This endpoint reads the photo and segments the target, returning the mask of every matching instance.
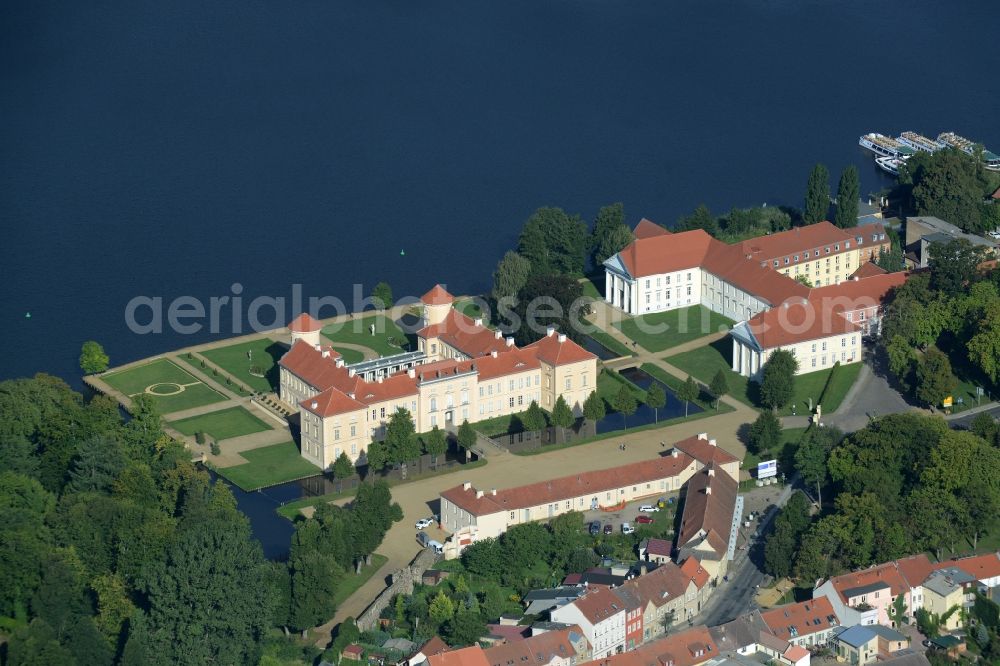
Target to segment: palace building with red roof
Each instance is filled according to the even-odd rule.
[[[391,415],[401,408],[409,411],[418,433],[438,428],[454,431],[465,420],[472,422],[522,412],[534,401],[549,411],[561,396],[578,416],[587,397],[595,390],[597,377],[596,356],[552,328],[541,340],[521,348],[511,339],[454,309],[454,297],[438,284],[422,297],[423,313],[416,350],[350,364],[321,336],[323,325],[305,312],[288,324],[292,348],[280,359],[280,399],[300,413],[301,453],[309,461],[326,470],[344,452],[357,464],[364,462],[370,441],[382,438]],[[352,319],[343,325],[359,326],[363,320]]]
[[[763,366],[774,349],[789,349],[797,356],[799,374],[861,360],[862,337],[878,334],[881,303],[889,292],[906,280],[906,273],[888,274],[870,264],[890,245],[882,225],[868,225],[863,229],[841,229],[825,221],[731,244],[723,243],[701,229],[672,233],[643,218],[635,230],[635,240],[605,262],[605,302],[633,316],[699,305],[738,322],[732,332],[732,370],[758,380]],[[688,322],[697,327],[703,322]]]

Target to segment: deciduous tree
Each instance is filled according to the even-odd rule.
[[[391,287],[388,283],[383,281],[375,285],[371,295],[372,299],[380,310],[391,308],[394,303],[393,294]]]
[[[409,411],[400,406],[391,416],[385,432],[385,442],[388,461],[394,463],[404,463],[418,458],[420,454],[420,446],[416,434],[413,418]]]
[[[645,402],[648,407],[654,409],[655,419],[658,423],[658,410],[666,405],[666,394],[658,381],[653,381],[647,391]]]
[[[624,221],[624,215],[623,204],[619,202],[601,208],[596,216],[593,231],[591,235],[592,259],[595,267],[600,267],[606,259],[617,253],[633,240],[633,234]]]
[[[575,422],[575,418],[564,397],[561,394],[557,399],[552,412],[552,424],[560,428],[568,428],[573,426]]]
[[[935,348],[930,348],[919,363],[916,372],[916,397],[930,406],[940,406],[943,399],[952,394],[957,384],[957,380],[953,374],[950,361],[946,355]]]
[[[333,467],[333,474],[336,479],[346,479],[355,473],[355,465],[347,455],[346,451],[342,451],[340,455],[335,461]]]
[[[602,419],[606,416],[606,410],[604,401],[597,391],[593,391],[586,399],[583,406],[583,413],[585,418],[592,421],[598,421]]]
[[[546,417],[536,401],[532,400],[528,408],[523,414],[521,418],[522,424],[525,430],[530,431],[539,431],[546,427]]]
[[[763,405],[775,411],[785,407],[790,401],[794,391],[795,374],[798,368],[798,364],[794,356],[788,350],[778,349],[772,353],[764,365],[760,389],[760,397]]]
[[[508,251],[498,264],[493,274],[493,285],[491,293],[494,300],[498,302],[504,299],[514,299],[526,284],[531,271],[531,262],[516,252]]]
[[[85,374],[91,374],[103,372],[108,369],[109,363],[109,358],[102,347],[98,342],[91,340],[83,343],[79,363],[81,368]]]
[[[457,442],[459,446],[466,451],[467,456],[469,455],[477,440],[477,435],[468,420],[464,420],[457,432]]]
[[[519,238],[518,251],[522,256],[530,261],[533,274],[559,274],[569,276],[583,275],[584,253],[587,246],[588,232],[587,226],[578,215],[570,215],[561,209],[553,207],[544,207],[535,211],[524,224]]]
[[[623,383],[620,386],[612,401],[612,407],[617,411],[623,415],[623,423],[627,429],[626,418],[634,414],[637,408],[637,402],[635,397],[632,393],[628,386]]]
[[[781,424],[777,416],[772,411],[766,410],[760,412],[757,418],[749,427],[747,447],[753,453],[758,454],[776,449],[780,440]]]
[[[431,457],[436,464],[438,457],[446,452],[447,448],[447,440],[444,432],[435,425],[430,432],[425,435],[425,445],[426,451]]]
[[[688,417],[689,404],[698,398],[700,390],[698,385],[691,375],[688,376],[684,383],[679,386],[677,390],[677,398],[685,402],[685,417]]]
[[[730,392],[727,378],[725,372],[721,369],[719,369],[712,378],[709,389],[713,396],[715,397],[716,409],[718,409],[721,398]]]

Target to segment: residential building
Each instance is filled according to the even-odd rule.
[[[556,622],[572,623],[578,625],[591,647],[592,657],[597,659],[621,652],[625,649],[626,627],[625,618],[626,614],[621,599],[608,588],[596,587],[588,589],[586,594],[570,603],[555,609],[550,613],[551,619]]]
[[[916,268],[928,268],[930,260],[930,246],[934,243],[945,243],[959,239],[964,239],[974,246],[981,248],[986,252],[987,256],[992,258],[997,256],[999,244],[995,241],[973,234],[966,233],[956,226],[939,218],[931,216],[913,216],[907,218],[905,224],[905,257],[908,264]]]
[[[671,562],[672,542],[664,539],[654,538],[649,538],[640,543],[639,548],[640,557],[644,557],[647,561],[660,564]]]
[[[525,605],[525,614],[532,615],[539,615],[571,602],[583,595],[585,590],[580,587],[564,585],[556,588],[535,590],[530,591],[523,597],[522,601]]]
[[[713,579],[718,580],[725,574],[729,561],[733,558],[740,514],[737,510],[738,480],[713,464],[694,474],[687,485],[679,530],[676,537],[675,546],[679,562],[695,556]]]
[[[289,325],[292,347],[280,360],[280,398],[287,404],[300,409],[301,455],[325,470],[344,452],[356,463],[364,462],[368,443],[383,437],[388,420],[399,408],[409,411],[418,433],[437,427],[452,430],[466,420],[473,422],[524,411],[533,400],[549,410],[561,396],[577,415],[582,413],[582,404],[596,387],[596,357],[551,327],[544,338],[522,348],[453,308],[453,298],[439,284],[424,296],[423,328],[418,332],[419,350],[347,365],[338,352],[320,339],[321,325],[307,314],[300,315]]]
[[[706,627],[696,626],[646,644],[636,650],[599,657],[595,654],[595,660],[585,663],[589,666],[697,666],[719,656],[719,651]]]
[[[946,631],[952,631],[962,626],[962,608],[972,603],[966,599],[968,593],[974,600],[975,586],[975,577],[955,567],[948,567],[932,572],[922,584],[924,591],[924,609],[938,616],[942,621],[941,628]]]
[[[613,590],[623,601],[627,610],[626,645],[629,650],[664,634],[666,630],[694,617],[700,612],[711,591],[708,573],[695,558],[689,558],[680,566],[670,562],[663,564],[651,572],[631,579]]]
[[[697,470],[716,460],[722,461],[720,469],[731,469],[733,457],[718,448],[705,432],[677,443],[668,455],[647,461],[567,476],[504,490],[478,490],[468,483],[441,492],[440,518],[442,527],[453,535],[445,547],[445,557],[457,557],[462,547],[479,539],[498,536],[514,525],[540,520],[547,520],[563,513],[618,506],[638,499],[651,498],[679,490]]]
[[[492,666],[486,658],[482,648],[477,645],[470,647],[462,648],[441,652],[427,656],[427,663],[431,666]]]
[[[834,649],[839,659],[846,662],[852,666],[866,666],[871,663],[889,658],[894,654],[909,647],[909,638],[894,629],[877,624],[875,625],[855,625],[840,632],[833,639]]]
[[[842,623],[829,600],[820,597],[810,600],[778,607],[761,613],[761,618],[773,635],[794,645],[809,647],[827,644],[835,631]]]
[[[841,621],[846,626],[857,624],[874,624],[891,625],[890,609],[898,596],[902,595],[907,615],[911,617],[916,610],[926,606],[926,597],[922,584],[934,568],[925,555],[917,555],[817,582],[813,592],[813,600],[824,597],[830,602]]]
[[[483,650],[484,657],[490,666],[574,666],[590,659],[590,647],[579,626],[574,626],[567,629],[562,629],[534,634],[521,640],[492,646]]]
[[[977,556],[962,558],[945,563],[939,566],[946,567],[955,567],[972,576],[979,584],[981,588],[992,588],[1000,586],[1000,552],[993,552]]]
[[[429,657],[443,653],[451,649],[439,636],[434,636],[423,644],[415,654],[411,656],[408,662],[408,666],[418,666],[421,664],[426,663]]]
[[[636,240],[605,262],[606,276],[605,301],[631,314],[659,312],[698,304],[741,323],[733,330],[732,370],[759,380],[760,369],[774,349],[794,346],[796,351],[812,353],[800,357],[799,374],[823,369],[824,364],[859,362],[861,336],[879,332],[869,321],[877,318],[881,300],[869,302],[867,292],[885,293],[881,283],[906,280],[899,276],[839,290],[864,263],[878,256],[890,244],[880,223],[868,225],[863,229],[845,230],[824,222],[728,245],[699,230],[673,234],[644,219],[636,228]],[[799,312],[773,312],[789,305],[803,310]],[[828,353],[817,352],[813,347],[824,347]],[[859,304],[854,292],[863,292]],[[849,314],[857,321],[845,320]]]

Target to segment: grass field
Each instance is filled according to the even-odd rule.
[[[659,352],[707,335],[728,329],[733,325],[733,321],[700,305],[684,308],[635,316],[613,324],[628,337],[650,351]]]
[[[605,278],[603,272],[600,275],[593,278],[584,278],[580,280],[582,287],[583,296],[599,301],[604,299],[603,293],[603,289],[605,282]],[[598,287],[598,279],[601,287]]]
[[[460,300],[455,302],[453,307],[460,312],[471,318],[475,319],[481,317],[483,313],[481,305],[480,299],[470,299],[472,298]]]
[[[204,357],[230,374],[235,379],[255,390],[263,392],[277,391],[279,382],[279,370],[277,363],[281,356],[287,351],[288,347],[265,338],[200,352]],[[261,377],[250,374],[250,367],[256,367],[265,375]]]
[[[216,441],[232,438],[263,431],[270,429],[268,424],[255,416],[243,407],[231,408],[170,422],[171,426],[183,434],[188,435],[193,435],[197,432],[204,432]]]
[[[339,348],[335,347],[334,349],[344,358],[344,363],[348,365],[360,362],[364,359],[364,354],[357,350],[349,348]]]
[[[388,558],[375,552],[372,556],[370,565],[363,566],[360,573],[354,575],[353,570],[347,574],[338,582],[336,591],[333,597],[334,605],[338,606],[362,586],[384,565]]]
[[[240,465],[216,469],[219,474],[245,491],[252,491],[260,488],[319,474],[321,470],[301,457],[298,447],[293,441],[245,451],[240,454],[249,461]]]
[[[641,366],[641,369],[670,388],[675,394],[684,381],[666,372],[659,367],[650,363],[646,363]],[[705,410],[718,414],[726,413],[734,410],[734,408],[721,401],[716,409],[714,397],[703,390],[699,394],[698,398],[692,402]]]
[[[220,385],[224,386],[229,390],[243,397],[250,396],[253,392],[249,387],[242,383],[233,381],[227,384],[225,375],[213,375],[214,368],[210,368],[207,364],[203,367],[201,364],[206,361],[193,356],[189,359],[186,354],[177,355],[176,359],[182,367],[195,369],[210,376]]]
[[[729,386],[729,395],[752,407],[759,408],[759,385],[731,370],[729,357],[732,343],[726,338],[704,347],[668,357],[666,361],[706,384],[710,383],[718,369],[724,370]],[[822,392],[832,370],[823,370],[795,376],[795,388],[791,404],[778,413],[783,416],[791,415],[793,404],[797,414],[808,414],[808,399],[811,398],[814,407]],[[823,413],[830,414],[837,410],[860,372],[861,362],[840,366],[823,401]]]
[[[604,400],[606,411],[611,413],[616,411],[612,405],[615,397],[623,384],[628,387],[639,405],[644,402],[647,393],[642,389],[613,371],[605,369],[599,373],[597,383],[597,394]]]
[[[145,391],[147,387],[153,387],[153,398],[159,410],[164,414],[223,401],[225,397],[167,359],[159,359],[150,363],[125,370],[103,375],[102,380],[123,393],[130,396]]]
[[[329,325],[323,329],[323,334],[336,347],[338,342],[342,342],[364,346],[371,349],[381,356],[388,356],[400,353],[406,350],[393,344],[407,345],[407,337],[391,319],[379,314],[348,321],[341,324]],[[370,334],[371,324],[375,324],[375,335]]]
[[[622,356],[631,356],[635,354],[623,344],[606,332],[598,329],[589,334],[591,338],[612,352]]]

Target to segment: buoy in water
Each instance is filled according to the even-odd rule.
[[[400,256],[405,256],[405,250],[401,250],[400,252]]]
[[[25,318],[30,319],[32,315],[30,314],[32,313],[28,312],[25,314]]]

